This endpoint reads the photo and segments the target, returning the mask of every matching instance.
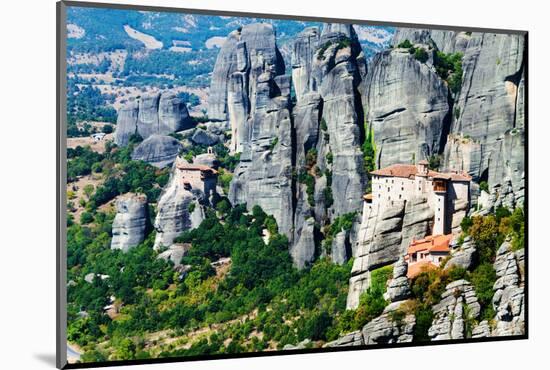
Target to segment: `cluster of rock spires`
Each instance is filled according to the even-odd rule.
[[[433,225],[434,214],[424,197],[398,202],[385,209],[363,208],[362,199],[367,183],[361,147],[368,131],[374,132],[377,168],[397,163],[409,163],[435,155],[442,156],[441,169],[464,170],[477,182],[486,180],[492,186],[480,213],[488,213],[503,205],[513,209],[524,202],[524,37],[519,35],[427,30],[398,29],[393,40],[394,47],[378,54],[367,63],[352,25],[335,24],[306,28],[296,37],[291,56],[291,80],[277,45],[275,31],[270,24],[249,24],[231,33],[219,53],[212,76],[208,112],[211,121],[206,129],[196,129],[188,134],[194,144],[211,145],[222,141],[225,129],[231,130],[230,151],[242,153],[230,186],[229,199],[233,205],[246,203],[248,208],[258,205],[277,220],[280,232],[288,236],[291,255],[296,266],[303,268],[327,250],[319,250],[322,227],[347,214],[357,214],[352,228],[336,232],[328,249],[332,261],[341,264],[355,257],[346,307],[355,309],[360,296],[370,286],[370,273],[379,267],[394,264],[394,275],[388,284],[386,298],[390,303],[381,315],[363,328],[326,345],[333,346],[403,342],[411,341],[415,323],[411,313],[396,321],[410,294],[403,257],[411,240],[429,235]],[[463,279],[448,285],[440,303],[433,308],[435,318],[428,335],[434,340],[524,333],[523,253],[510,251],[509,242],[499,249],[495,266],[499,279],[495,285],[494,307],[497,313],[494,328],[487,321],[472,327],[479,314],[479,306],[472,285]],[[186,106],[172,94],[164,93],[142,98],[120,110],[115,137],[117,145],[126,145],[131,135],[137,133],[145,139],[135,150],[133,157],[163,167],[175,161],[183,144],[166,134],[192,128]],[[157,232],[155,248],[172,246],[163,257],[182,252],[182,247],[173,244],[174,238],[185,230],[198,226],[205,216],[202,206],[209,204],[209,195],[201,189],[185,189],[177,177],[174,163],[172,175],[160,198],[154,226]],[[128,249],[144,234],[145,225],[134,241],[125,235],[129,229],[141,230],[142,217],[138,206],[123,205],[122,200],[113,227],[113,248]],[[463,53],[461,89],[453,91],[437,72],[434,64],[437,51]],[[469,239],[452,253],[447,266],[472,267],[476,249]],[[408,49],[397,47],[405,39],[427,52],[428,60],[421,63]],[[452,226],[454,232],[471,204],[455,204]],[[195,158],[213,167],[213,158]],[[476,201],[478,189],[474,186],[471,200]],[[296,102],[290,98],[293,86]]]
[[[363,135],[361,100],[357,90],[365,70],[365,63],[357,37],[351,25],[326,24],[321,32],[318,28],[308,28],[298,35],[292,58],[292,74],[295,80],[296,106],[292,106],[290,98],[290,78],[285,73],[284,62],[276,45],[275,32],[270,24],[252,24],[231,33],[219,54],[212,78],[208,117],[229,122],[232,130],[231,150],[242,153],[231,186],[229,198],[233,204],[245,203],[250,207],[257,205],[276,218],[280,231],[288,236],[291,243],[291,253],[297,266],[302,267],[311,262],[318,253],[315,246],[319,231],[317,226],[342,214],[358,211],[361,205],[358,201],[365,187],[362,154],[360,148]],[[306,167],[306,154],[313,152],[313,160],[321,172],[316,175],[314,189],[309,189],[301,180],[300,173],[314,170]],[[340,250],[333,254],[341,264],[351,256],[345,251]],[[327,188],[331,188],[332,200],[330,206],[325,200]],[[329,164],[326,159],[328,153],[332,153],[333,160]],[[327,122],[322,135],[321,122]],[[348,243],[338,243],[344,248]]]
[[[120,146],[124,146],[128,144],[130,137],[135,134],[139,134],[144,140],[153,134],[162,135],[166,135],[192,127],[192,123],[185,102],[170,92],[156,93],[142,96],[136,101],[131,102],[119,109],[118,113],[115,137],[115,143]]]

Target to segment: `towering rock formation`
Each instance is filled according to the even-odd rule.
[[[256,113],[257,108],[264,109],[268,100],[277,95],[281,96],[274,78],[283,74],[285,68],[283,59],[276,45],[275,32],[272,25],[264,23],[244,25],[241,29],[231,32],[228,36],[218,55],[212,76],[210,91],[208,114],[211,119],[229,121],[232,132],[231,150],[235,152],[243,152],[245,147],[251,140],[251,136],[254,129],[250,121]]]
[[[365,186],[365,179],[363,165],[363,157],[360,147],[364,138],[363,124],[363,112],[359,90],[366,68],[362,52],[355,31],[351,25],[335,24],[325,24],[321,32],[316,28],[308,28],[298,35],[292,58],[293,66],[293,80],[297,101],[294,111],[294,123],[296,140],[295,161],[298,178],[296,194],[296,209],[294,215],[295,242],[292,247],[292,254],[303,255],[300,251],[311,251],[315,249],[312,239],[306,239],[307,243],[301,238],[304,222],[313,217],[318,225],[322,226],[331,222],[338,216],[359,211],[361,204],[356,200],[361,199]],[[344,263],[351,255],[350,246],[355,235],[353,231],[337,233],[331,248],[331,256],[336,263]],[[312,260],[295,260],[299,266]]]
[[[416,160],[425,159],[432,155],[443,151],[442,136],[450,122],[449,92],[445,83],[437,74],[430,61],[424,63],[418,60],[405,48],[395,48],[377,54],[373,59],[366,77],[365,88],[366,121],[373,131],[377,149],[377,166],[381,168],[397,163],[412,163]],[[418,44],[419,48],[429,49],[428,44]]]
[[[292,76],[297,102],[302,101],[304,94],[317,90],[315,84],[312,73],[313,71],[314,56],[317,51],[319,44],[320,32],[317,27],[310,27],[305,29],[297,35],[293,47],[293,51],[291,56],[292,70]]]
[[[229,198],[233,204],[246,203],[250,209],[255,205],[261,206],[265,212],[274,216],[282,233],[290,235],[292,227],[292,125],[290,111],[290,80],[284,74],[284,62],[276,44],[274,28],[268,24],[253,24],[243,26],[242,31],[235,31],[230,34],[218,57],[212,79],[209,116],[213,118],[229,120],[232,131],[232,151],[241,152],[241,161],[236,169],[230,189]]]
[[[176,139],[170,136],[166,136],[153,134],[138,145],[134,150],[132,154],[132,160],[141,160],[160,168],[166,167],[174,162],[177,156],[184,146]]]
[[[135,102],[131,102],[119,109],[115,134],[115,143],[120,146],[124,146],[128,144],[129,139],[132,135],[138,133],[144,140],[154,134],[165,135],[192,127],[192,123],[185,103],[170,92],[162,92],[143,96]]]
[[[118,197],[115,203],[117,213],[113,221],[112,228],[112,232],[111,249],[120,249],[125,252],[143,242],[145,234],[148,216],[147,207],[147,197],[143,194],[129,194]]]
[[[359,43],[351,25],[326,24],[321,32],[316,28],[307,28],[297,37],[292,56],[292,64],[297,103],[293,112],[290,103],[290,80],[284,74],[284,63],[277,47],[272,26],[264,24],[252,24],[231,33],[218,56],[212,79],[209,113],[210,118],[230,121],[232,132],[231,150],[243,153],[231,185],[230,196],[232,203],[246,203],[250,207],[258,204],[269,214],[273,214],[278,222],[280,231],[288,236],[291,243],[291,253],[297,266],[302,267],[313,260],[316,253],[315,242],[319,235],[318,225],[324,225],[340,215],[358,211],[360,207],[359,199],[364,189],[363,159],[360,147],[364,134],[362,130],[363,114],[358,88],[366,68]],[[337,250],[339,263],[349,258],[348,252]],[[332,200],[324,201],[329,192]],[[328,155],[332,157],[329,162],[324,158]]]

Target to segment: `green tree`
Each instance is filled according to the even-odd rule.
[[[83,187],[83,191],[87,198],[90,199],[90,198],[93,193],[95,189],[94,185],[92,184],[87,184]]]

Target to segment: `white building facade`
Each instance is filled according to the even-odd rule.
[[[443,173],[429,170],[427,161],[422,161],[415,165],[397,164],[371,172],[372,178],[372,194],[368,194],[365,198],[367,208],[372,207],[382,210],[399,202],[407,201],[415,197],[426,197],[430,206],[434,212],[434,222],[433,235],[450,233],[451,225],[451,218],[455,210],[455,202],[465,202],[470,203],[470,185],[471,177],[465,173],[453,172]]]

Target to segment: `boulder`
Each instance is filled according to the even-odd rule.
[[[363,335],[360,330],[358,330],[347,334],[337,339],[337,340],[326,343],[323,347],[326,348],[338,347],[359,346],[364,345]]]
[[[452,251],[450,258],[445,265],[445,269],[449,269],[453,267],[461,267],[468,270],[474,265],[476,254],[475,244],[473,242],[470,237],[465,237],[463,244],[459,248]]]
[[[221,141],[219,136],[203,129],[199,128],[197,128],[193,134],[190,139],[194,144],[205,146],[212,146],[220,142]]]
[[[175,159],[184,146],[176,139],[170,136],[163,136],[155,134],[150,136],[138,145],[134,150],[131,156],[132,160],[142,160],[156,167],[161,168],[165,167],[173,163]]]
[[[296,267],[301,268],[305,267],[309,263],[314,260],[315,254],[315,220],[311,217],[305,221],[300,234],[299,238],[295,244],[291,246],[290,253]]]
[[[166,250],[159,254],[157,258],[167,260],[165,261],[170,261],[174,264],[174,268],[179,270],[179,267],[182,266],[181,260],[190,249],[192,244],[186,243],[174,243]]]

